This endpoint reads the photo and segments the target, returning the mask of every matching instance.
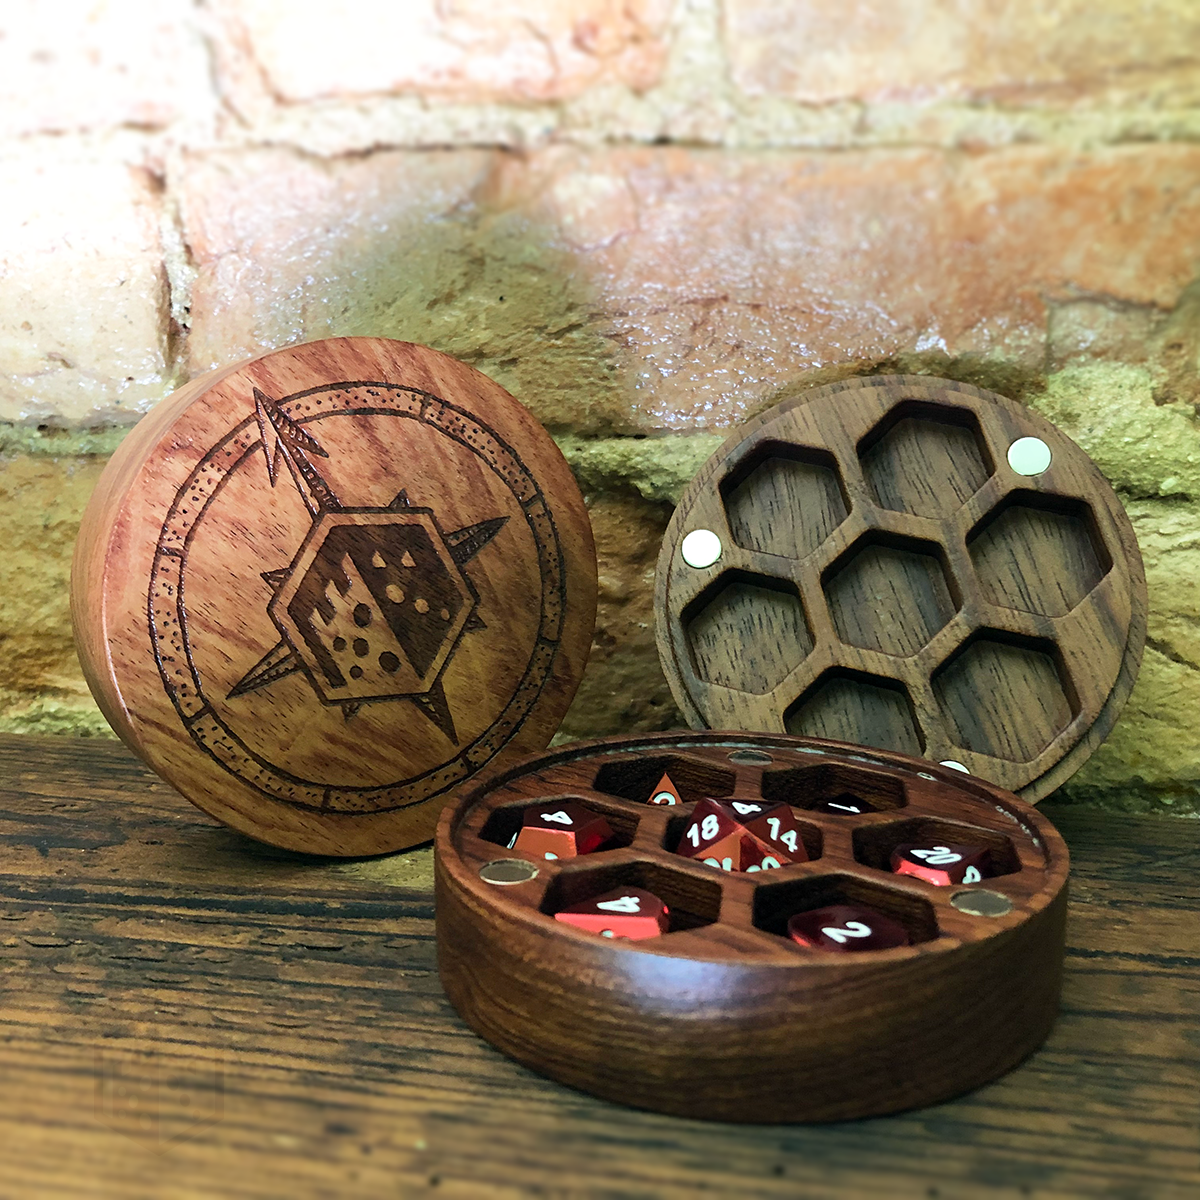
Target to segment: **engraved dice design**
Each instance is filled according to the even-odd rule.
[[[509,847],[545,859],[569,858],[596,851],[615,836],[612,828],[604,818],[574,801],[564,800],[547,802],[525,809],[522,818],[522,827],[513,837]]]
[[[646,890],[635,887],[620,887],[555,913],[555,919],[604,937],[637,940],[658,936],[669,931],[669,909],[661,899]]]
[[[703,799],[697,804],[677,846],[676,853],[728,871],[752,872],[781,867],[787,863],[806,861],[808,856],[792,811],[788,805],[755,801]]]
[[[837,953],[855,953],[872,950],[882,950],[910,944],[909,934],[897,921],[868,906],[856,904],[837,904],[794,914],[788,922],[788,934],[794,942],[806,948]]]
[[[925,844],[906,843],[896,846],[890,857],[891,868],[895,873],[921,878],[938,886],[977,883],[991,874],[990,851],[984,846],[961,844]]]

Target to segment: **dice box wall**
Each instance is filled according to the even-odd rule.
[[[1068,861],[1065,844],[1046,818],[1002,790],[921,760],[817,741],[754,735],[675,734],[577,744],[483,779],[442,812],[436,843],[439,968],[446,993],[469,1025],[508,1055],[561,1082],[622,1103],[683,1116],[782,1123],[858,1118],[928,1104],[974,1087],[1008,1070],[1041,1043],[1057,1013],[1062,963]],[[753,874],[729,872],[674,853],[696,800],[710,796],[789,803],[798,817],[809,860]],[[866,904],[906,926],[911,946],[836,955],[805,950],[785,937],[789,914],[834,903]],[[566,798],[603,815],[617,834],[611,845],[593,853],[550,862],[506,848],[526,806]],[[646,889],[668,903],[670,929],[643,942],[608,939],[556,922],[554,912],[624,885]],[[931,838],[988,845],[995,874],[970,888],[940,887],[888,871],[889,851],[903,841]],[[817,814],[814,804],[848,796],[868,801],[876,811],[856,816]],[[664,770],[679,787],[682,806],[658,807],[645,803]]]

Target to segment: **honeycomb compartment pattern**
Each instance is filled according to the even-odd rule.
[[[884,677],[860,676],[834,670],[823,676],[784,713],[784,723],[788,733],[797,736],[819,737],[919,755],[923,748],[922,737],[913,712],[912,704],[904,685]]]
[[[1053,643],[984,634],[971,641],[933,677],[934,691],[960,746],[974,751],[1017,762],[1032,760],[1066,729],[1073,716],[1073,704],[1068,692],[1070,681],[1064,677]]]
[[[1019,492],[1008,505],[992,513],[968,539],[968,546],[982,592],[991,604],[1057,617],[1070,613],[1098,584],[1111,568],[1111,561],[1096,534],[1092,517],[1086,506]],[[1038,568],[1040,563],[1049,560],[1065,564],[1064,572],[1052,575]]]
[[[477,871],[498,858],[498,845],[525,807],[565,796],[605,815],[625,841],[573,859],[536,863],[537,877],[520,888],[493,889],[492,896],[511,899],[522,911],[550,919],[561,910],[624,885],[647,889],[668,904],[670,927],[661,937],[622,944],[633,951],[703,958],[714,946],[722,959],[732,950],[785,963],[808,961],[824,954],[795,945],[786,934],[787,920],[797,912],[843,902],[866,904],[900,922],[909,932],[912,948],[861,952],[861,956],[914,953],[913,947],[953,947],[990,936],[999,927],[988,917],[965,915],[949,901],[966,886],[944,887],[890,871],[887,858],[898,843],[934,838],[987,845],[996,870],[974,887],[1000,891],[1019,906],[1047,886],[1048,849],[1020,803],[997,803],[998,791],[943,768],[929,769],[813,744],[768,742],[762,734],[752,754],[741,742],[686,735],[692,745],[636,747],[607,754],[566,750],[545,755],[466,807],[453,835],[456,852]],[[729,785],[724,798],[791,804],[811,859],[752,874],[729,872],[672,852],[700,794],[698,780]],[[840,795],[868,801],[876,811],[850,817],[815,811],[812,805]],[[648,804],[648,798],[665,768],[687,802],[666,809]],[[599,936],[565,928],[563,937]]]
[[[832,455],[798,449],[782,444],[767,444],[736,474],[722,483],[733,541],[747,549],[790,558],[806,556],[816,550],[847,517],[849,509]]]
[[[750,423],[741,442],[724,447],[695,479],[673,517],[659,564],[659,650],[677,700],[693,726],[784,731],[961,763],[968,771],[1036,800],[1061,781],[1068,755],[1082,761],[1115,720],[1131,686],[1145,631],[1144,579],[1128,520],[1108,485],[1084,453],[1040,418],[1001,397],[945,381],[898,377],[821,388]],[[698,527],[714,531],[723,549],[711,568],[689,568],[678,552],[678,540]],[[1037,476],[1019,475],[1008,463],[1009,446],[1033,436],[1051,448],[1051,464]]]
[[[799,596],[778,581],[731,574],[718,580],[697,602],[695,615],[687,620],[688,636],[697,675],[708,682],[757,693],[767,693],[807,657],[813,645]],[[759,641],[764,650],[750,671],[741,654],[741,639],[748,633]]]
[[[901,403],[860,442],[859,454],[865,479],[876,502],[883,508],[935,519],[951,515],[984,484],[993,472],[978,421],[970,414],[917,403]]]
[[[937,547],[929,543],[890,545],[871,539],[855,547],[847,557],[832,567],[823,587],[837,634],[843,643],[902,657],[910,657],[922,649],[953,617],[957,608]],[[905,620],[892,619],[894,614],[904,614]]]

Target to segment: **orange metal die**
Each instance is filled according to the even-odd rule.
[[[773,869],[798,861],[807,861],[807,852],[802,842],[798,842],[799,852],[795,857],[789,855],[779,848],[765,843],[748,831],[741,836],[741,871],[752,872]]]
[[[777,855],[784,855],[792,861],[807,861],[808,856],[793,812],[787,804],[777,804],[767,808],[762,815],[753,818],[745,823],[747,831],[761,842],[772,848]]]
[[[669,910],[662,901],[651,893],[635,887],[623,887],[604,894],[556,913],[554,919],[602,936],[622,939],[637,940],[657,936],[669,930]]]
[[[975,845],[955,844],[924,845],[913,843],[898,845],[893,851],[890,860],[893,872],[918,877],[938,886],[977,883],[991,874],[990,854],[988,848]]]
[[[697,804],[678,844],[675,852],[685,857],[696,858],[720,857],[714,851],[732,835],[738,835],[742,828],[738,821],[731,815],[726,806],[711,799],[703,799]],[[733,853],[734,862],[738,857]]]
[[[730,834],[703,850],[695,853],[691,856],[711,866],[715,866],[727,871],[743,871],[743,834],[739,831]]]
[[[682,800],[678,791],[668,774],[664,773],[662,777],[654,789],[648,801],[651,805],[672,806],[681,804]]]
[[[613,837],[613,830],[605,819],[579,804],[569,801],[553,801],[525,809],[522,819],[522,827],[513,843],[513,848],[544,858],[567,858],[595,851]]]
[[[911,943],[907,931],[898,922],[867,906],[852,904],[838,904],[795,914],[789,919],[788,932],[793,941],[808,948],[838,953],[852,953],[893,948]]]

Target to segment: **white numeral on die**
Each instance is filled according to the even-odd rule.
[[[761,806],[756,804],[751,804],[734,801],[732,806],[739,814],[744,815],[761,811]]]
[[[634,896],[626,895],[613,900],[597,902],[596,908],[606,911],[624,913],[640,913],[640,899]]]
[[[558,823],[566,825],[572,825],[573,821],[569,814],[561,809],[553,813],[541,814],[542,821]]]
[[[963,883],[971,883],[980,882],[982,878],[980,871],[974,866],[968,866],[964,872]]]
[[[857,921],[849,921],[842,927],[823,927],[820,933],[843,945],[851,938],[861,938],[871,936],[872,930],[868,925]]]
[[[952,851],[947,846],[936,846],[931,849],[915,849],[911,852],[913,856],[921,859],[929,864],[938,866],[951,864],[960,861],[962,856]]]

